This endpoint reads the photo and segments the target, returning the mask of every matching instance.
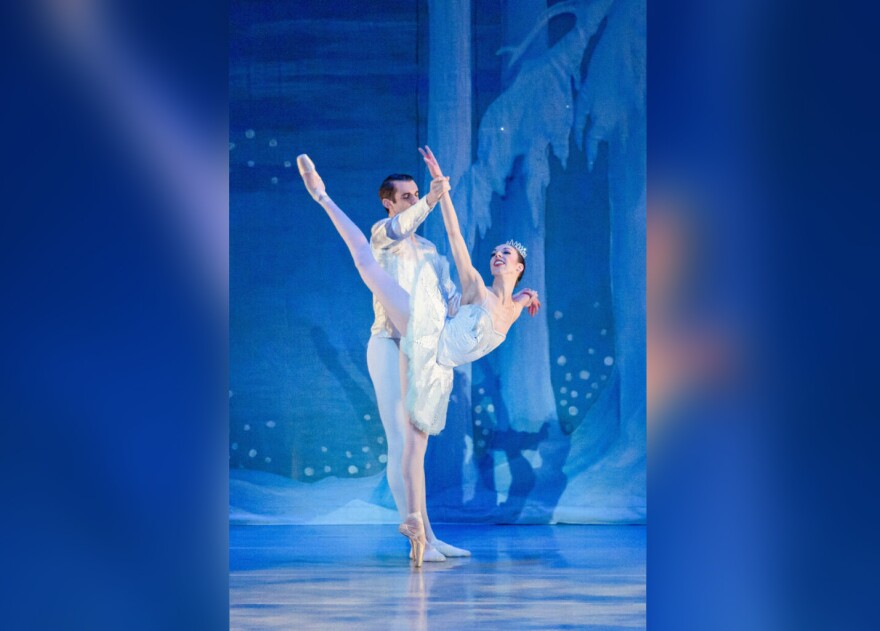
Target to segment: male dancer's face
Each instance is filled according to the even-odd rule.
[[[394,201],[388,199],[386,206],[389,212],[389,217],[393,217],[417,203],[419,198],[419,193],[417,184],[413,181],[393,181],[395,189]]]

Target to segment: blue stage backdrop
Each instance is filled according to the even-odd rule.
[[[384,475],[386,458],[383,431],[366,365],[366,348],[372,318],[371,296],[324,212],[305,193],[294,160],[302,152],[312,156],[334,199],[365,232],[385,214],[377,195],[379,183],[390,172],[412,173],[425,192],[429,180],[416,147],[429,143],[452,182],[454,201],[477,267],[489,278],[488,259],[492,247],[513,237],[529,246],[528,266],[522,285],[539,290],[545,306],[534,319],[524,314],[497,352],[457,372],[446,430],[430,441],[426,464],[429,508],[433,521],[507,523],[641,523],[645,521],[645,0],[494,1],[454,0],[375,2],[238,1],[231,6],[230,95],[231,328],[230,423],[230,518],[237,523],[338,523],[399,521]],[[448,254],[441,216],[434,212],[420,231]]]

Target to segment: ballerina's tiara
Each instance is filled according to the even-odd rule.
[[[509,245],[515,248],[520,254],[523,258],[525,260],[527,256],[527,248],[522,244],[518,241],[512,240],[508,240],[505,245]]]

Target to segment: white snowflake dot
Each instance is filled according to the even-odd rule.
[[[482,406],[478,405],[474,407],[474,412],[478,414],[482,412]]]
[[[253,129],[249,129],[245,131],[245,136],[250,139],[254,138],[255,136],[255,132]]]
[[[572,390],[570,394],[571,397],[573,398],[577,398],[578,396],[578,392],[574,390]]]
[[[385,464],[383,463],[387,463],[387,455],[385,454],[380,454],[378,458],[379,462]]]
[[[321,451],[324,453],[326,453],[328,450],[329,449],[325,446],[321,446]]]
[[[590,355],[595,354],[595,350],[594,348],[590,348],[589,347],[588,352]]]
[[[264,462],[267,463],[271,463],[272,460],[270,456],[269,458],[268,456],[264,458]]]
[[[235,149],[236,146],[234,142],[229,142],[229,149],[230,151]]]
[[[573,416],[577,415],[578,411],[578,408],[574,406],[572,406],[568,408],[568,411],[571,416]]]
[[[244,431],[250,431],[251,427],[249,424],[245,424],[243,427]]]
[[[278,182],[278,178],[274,176],[270,180],[272,184],[277,184]]]
[[[579,372],[579,378],[582,380],[587,380],[589,379],[590,375],[589,371],[583,370]]]
[[[481,387],[481,388],[478,389],[478,393],[482,395],[485,393],[485,389]]]
[[[348,468],[348,473],[350,474],[354,474],[358,473],[358,469],[356,466],[352,465],[351,464]]]
[[[588,399],[593,397],[593,393],[587,393],[584,397]]]
[[[603,336],[607,334],[607,329],[601,329],[600,334],[600,335],[604,335]]]
[[[266,426],[269,428],[273,428],[276,426],[276,422],[274,420],[270,420],[266,422]]]
[[[372,417],[370,414],[366,414],[363,416],[364,420],[369,421],[373,418]]]
[[[572,341],[573,339],[573,334],[570,333],[566,335],[567,342],[568,341]]]
[[[559,391],[562,395],[563,394],[567,393],[568,390],[567,387],[563,386],[564,387],[560,387]]]
[[[491,403],[486,406],[486,411],[490,413],[494,413],[495,409],[495,406]]]
[[[314,475],[314,469],[311,467],[307,467],[304,469],[304,473],[306,476],[310,476]]]
[[[479,447],[485,447],[486,443],[484,440],[481,439],[477,441],[478,448]]]
[[[563,314],[562,312],[557,310],[557,311],[554,312],[554,317],[556,320],[560,320],[563,316]]]
[[[249,457],[253,458],[254,457],[258,454],[257,453],[256,449],[250,449],[248,453]]]
[[[254,167],[255,165],[255,164],[254,160],[248,160],[247,162],[247,166],[250,167]]]
[[[598,389],[598,384],[594,382],[594,383],[591,384],[591,387],[594,389]]]
[[[233,450],[237,450],[239,446],[237,442],[233,442],[231,445],[231,449]]]
[[[559,366],[563,366],[567,363],[567,358],[563,355],[564,356],[559,356],[557,359],[557,363]]]
[[[570,372],[565,374],[565,381],[571,381],[572,379],[572,372],[571,374]]]
[[[352,456],[352,452],[347,450],[345,453],[345,454],[347,458],[351,458]]]
[[[323,469],[325,473],[330,473],[332,470],[333,469],[329,466],[324,465]]]
[[[371,469],[372,465],[369,462],[365,464],[365,469]]]
[[[603,361],[606,366],[610,366],[614,363],[614,359],[610,356],[606,356]]]
[[[377,436],[377,443],[379,444],[383,444],[385,440],[383,436],[379,436],[378,438]]]
[[[559,405],[563,407],[567,405],[568,401],[566,399],[562,399],[561,401],[560,399]]]
[[[474,422],[475,426],[480,426],[482,423],[483,422],[479,419],[476,419]]]
[[[364,453],[368,453],[370,451],[370,447],[368,446],[363,446],[362,448],[362,452]]]
[[[277,140],[273,138],[268,143],[270,147],[276,147],[278,143],[277,144]]]
[[[292,165],[291,161],[287,160],[283,162],[285,168],[290,168]]]

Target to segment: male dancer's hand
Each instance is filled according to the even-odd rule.
[[[442,176],[432,180],[427,198],[429,206],[432,206],[451,190],[448,179],[448,177],[443,177]]]

